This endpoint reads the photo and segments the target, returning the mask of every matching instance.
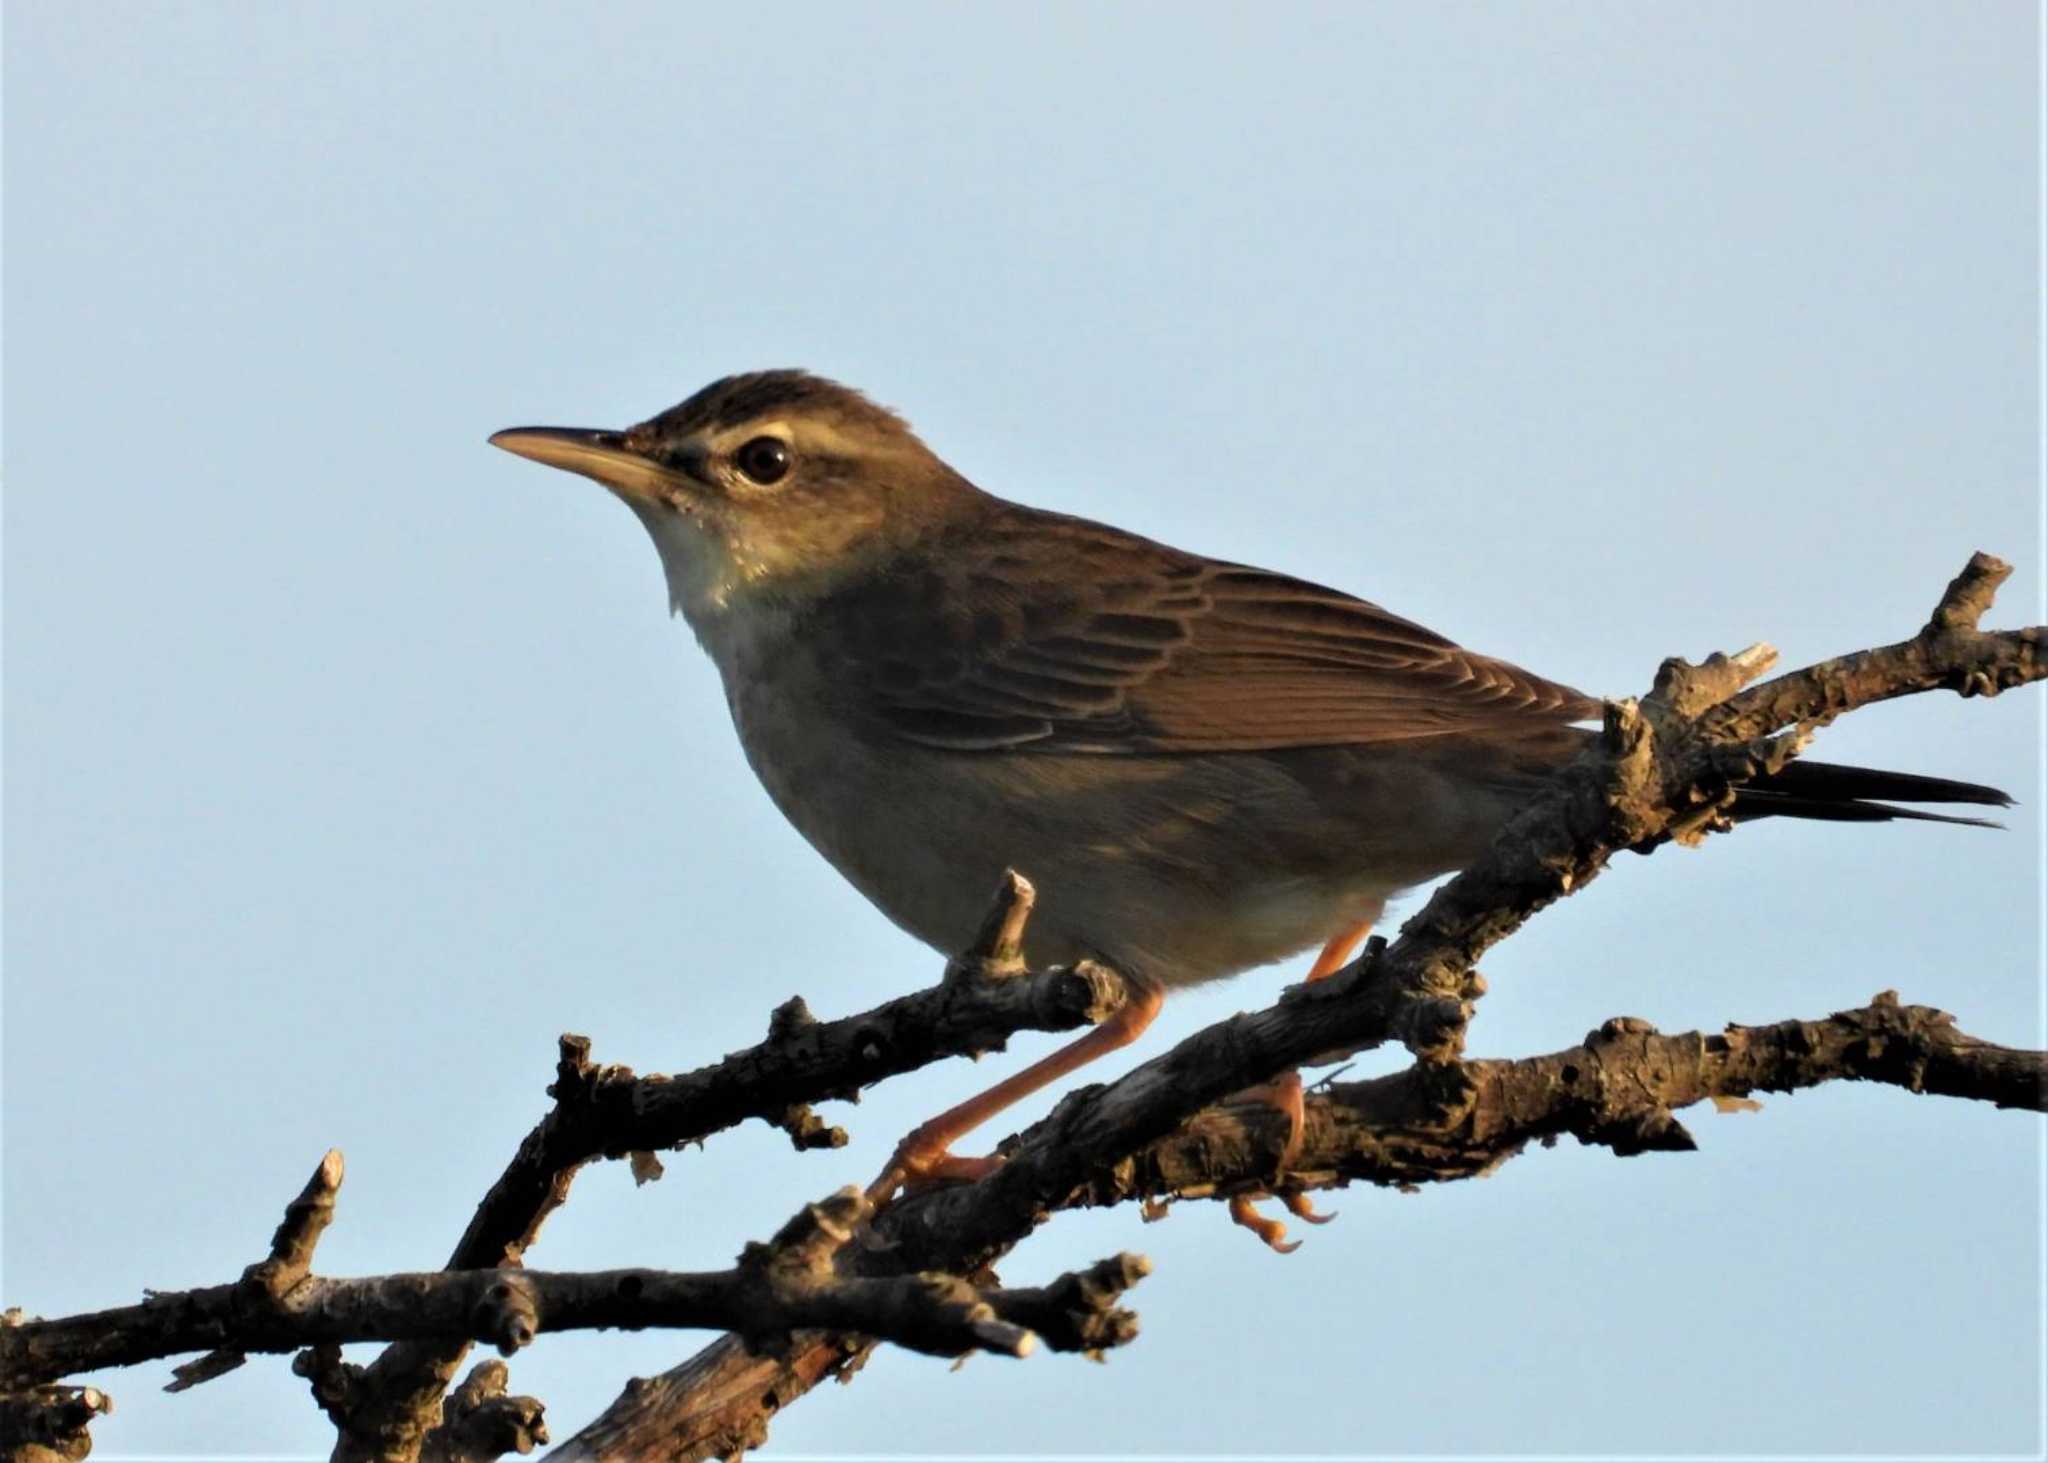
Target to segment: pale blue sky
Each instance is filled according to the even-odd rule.
[[[675,622],[642,530],[597,488],[491,452],[484,436],[513,422],[629,423],[730,370],[800,363],[870,389],[988,488],[1341,586],[1591,691],[1640,692],[1661,657],[1773,640],[1793,663],[1910,633],[1973,548],[2016,561],[2000,622],[2039,616],[2035,12],[2023,3],[955,7],[126,6],[15,2],[6,8],[6,878],[4,1302],[55,1314],[234,1276],[329,1144],[350,1167],[321,1268],[352,1274],[435,1265],[544,1101],[559,1030],[589,1033],[601,1059],[684,1069],[755,1040],[791,992],[836,1015],[933,981],[941,965],[862,903],[782,822],[741,763],[711,670]],[[772,1452],[2031,1452],[2042,1410],[2040,1122],[1887,1090],[1835,1090],[1690,1117],[1703,1151],[1625,1161],[1567,1146],[1420,1196],[1355,1191],[1291,1259],[1267,1255],[1211,1206],[1063,1218],[1003,1267],[1020,1284],[1124,1247],[1150,1253],[1142,1340],[1109,1362],[882,1359],[777,1419]],[[1474,1043],[1483,1055],[1553,1050],[1617,1013],[1676,1029],[1823,1014],[1893,985],[1995,1041],[2040,1041],[2040,693],[1880,707],[1825,735],[1823,756],[2000,783],[2022,799],[2008,831],[1767,826],[1622,866],[1493,955]],[[716,1267],[808,1199],[869,1175],[908,1125],[1050,1044],[902,1079],[849,1110],[850,1152],[800,1156],[758,1125],[676,1158],[658,1186],[591,1170],[533,1254],[537,1265]],[[330,1433],[282,1360],[260,1360],[190,1396],[163,1397],[168,1363],[112,1375],[99,1455],[324,1454]],[[564,1433],[701,1336],[548,1336],[512,1364]],[[1273,970],[1179,998],[1130,1061],[1281,988]]]

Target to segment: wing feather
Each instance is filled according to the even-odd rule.
[[[1203,559],[1103,525],[1003,504],[997,520],[951,538],[930,561],[947,568],[881,578],[844,590],[822,608],[817,623],[820,654],[831,656],[830,679],[877,722],[912,742],[966,752],[1011,748],[1046,753],[1147,754],[1365,744],[1458,734],[1534,732],[1598,715],[1598,700],[1507,663],[1464,650],[1442,635],[1341,592],[1256,568]]]

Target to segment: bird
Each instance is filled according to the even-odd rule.
[[[1000,1110],[1140,1036],[1168,993],[1318,949],[1309,980],[1338,971],[1392,898],[1472,862],[1519,806],[1593,738],[1602,700],[1456,642],[1364,599],[1282,573],[1190,552],[1085,518],[1029,507],[986,492],[927,447],[902,417],[851,388],[799,369],[729,375],[627,430],[518,426],[488,438],[505,451],[595,480],[628,506],[653,538],[671,603],[716,667],[743,752],[772,801],[816,851],[896,925],[948,956],[969,944],[996,879],[1016,868],[1037,888],[1033,954],[1055,964],[1094,958],[1121,973],[1130,996],[1116,1013],[1065,1047],[911,1132],[870,1194],[884,1201],[898,1186],[979,1177],[996,1161],[952,1155],[952,1144]],[[1736,790],[1733,817],[1980,823],[1892,803],[2010,805],[2001,790],[1947,779],[1799,761]],[[1277,1226],[1233,1205],[1233,1216],[1279,1248]]]

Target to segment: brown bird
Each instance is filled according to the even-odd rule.
[[[729,376],[626,432],[517,427],[490,438],[504,450],[596,479],[632,508],[656,542],[672,602],[718,667],[745,755],[778,807],[823,856],[898,925],[947,954],[967,945],[1001,870],[1022,869],[1041,891],[1031,938],[1041,959],[1102,959],[1126,976],[1133,998],[1101,1027],[909,1135],[879,1184],[981,1173],[988,1161],[952,1159],[949,1144],[1006,1106],[1139,1035],[1169,988],[1214,980],[1321,945],[1311,980],[1338,969],[1392,896],[1469,863],[1539,784],[1584,745],[1601,702],[1334,589],[1173,548],[1100,523],[1022,506],[984,492],[930,451],[899,417],[846,387],[796,370]],[[1869,799],[2009,805],[1995,788],[1802,761],[1738,793],[1735,816],[1976,822],[1884,806]]]

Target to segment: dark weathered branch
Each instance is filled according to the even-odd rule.
[[[0,1457],[11,1463],[66,1463],[87,1457],[93,1447],[88,1427],[97,1417],[113,1410],[112,1399],[94,1387],[48,1385],[0,1395]]]
[[[1697,838],[1727,824],[1722,814],[1739,782],[1784,765],[1814,726],[1863,704],[1942,687],[1982,695],[2043,678],[2042,628],[1986,633],[1976,628],[2009,568],[1980,553],[1945,590],[1926,628],[1911,641],[1830,661],[1742,692],[1776,657],[1767,646],[1693,666],[1669,660],[1644,702],[1611,704],[1601,743],[1563,771],[1500,832],[1485,857],[1440,888],[1390,945],[1374,940],[1353,967],[1328,981],[1289,989],[1274,1008],[1217,1023],[1109,1086],[1077,1091],[1011,1145],[1005,1166],[976,1184],[903,1204],[881,1220],[908,1262],[970,1268],[1002,1254],[1050,1210],[1074,1203],[1199,1108],[1322,1054],[1402,1040],[1420,1059],[1409,1079],[1446,1104],[1471,1077],[1458,1059],[1474,1002],[1485,988],[1475,968],[1481,955],[1550,903],[1590,883],[1617,851]],[[779,1408],[821,1377],[857,1365],[863,1353],[833,1338],[782,1365],[766,1367],[726,1341],[618,1402],[561,1454],[590,1457],[585,1440],[668,1434],[680,1440],[671,1456],[700,1457],[756,1435],[770,1410],[731,1403],[743,1390]],[[1686,1145],[1668,1110],[1636,1115],[1602,1139],[1623,1151]],[[2019,1070],[2037,1082],[2039,1057],[2021,1052]]]
[[[855,1096],[866,1085],[949,1057],[1001,1050],[1010,1035],[1027,1030],[1062,1031],[1104,1020],[1126,997],[1116,974],[1090,962],[1031,973],[1022,960],[1022,937],[1036,897],[1032,885],[1014,872],[1004,875],[976,941],[948,965],[940,984],[853,1017],[820,1023],[796,997],[774,1012],[767,1041],[686,1075],[638,1077],[627,1067],[592,1065],[586,1038],[563,1037],[552,1111],[529,1133],[505,1171],[487,1194],[447,1263],[452,1270],[519,1264],[546,1217],[564,1200],[579,1166],[598,1156],[634,1156],[636,1175],[659,1175],[651,1150],[679,1147],[756,1116],[786,1130],[799,1147],[835,1146],[845,1138],[809,1113],[810,1102]],[[408,1456],[438,1410],[439,1399],[466,1355],[466,1344],[440,1341],[396,1344],[366,1370],[336,1462]]]
[[[1532,1058],[1418,1065],[1371,1081],[1335,1085],[1309,1098],[1305,1131],[1285,1179],[1290,1186],[1324,1187],[1359,1181],[1404,1188],[1489,1173],[1532,1141],[1569,1135],[1627,1156],[1654,1150],[1685,1151],[1696,1145],[1672,1114],[1706,1100],[1747,1099],[1757,1092],[1790,1092],[1832,1081],[1858,1080],[2034,1111],[2048,1110],[2048,1054],[1997,1046],[1962,1033],[1944,1011],[1901,1003],[1887,991],[1865,1006],[1817,1020],[1728,1027],[1722,1033],[1663,1035],[1634,1017],[1609,1020],[1574,1048]],[[1100,1176],[1076,1196],[1076,1202],[1103,1206],[1131,1200],[1212,1197],[1269,1186],[1288,1131],[1284,1120],[1268,1107],[1214,1108]]]
[[[289,1205],[273,1236],[268,1257],[247,1269],[236,1292],[236,1303],[245,1308],[282,1305],[285,1297],[308,1275],[316,1245],[333,1219],[335,1198],[343,1176],[343,1157],[338,1150],[328,1150],[300,1194]],[[247,1359],[244,1351],[231,1343],[174,1369],[174,1380],[165,1390],[179,1392],[213,1379],[241,1365]]]
[[[524,1455],[549,1441],[542,1405],[534,1398],[508,1393],[508,1370],[504,1362],[493,1358],[477,1363],[466,1378],[445,1398],[442,1422],[428,1433],[420,1454],[421,1463],[489,1463],[509,1452]]]
[[[809,1102],[856,1096],[863,1086],[950,1057],[999,1050],[1019,1031],[1061,1031],[1099,1022],[1123,1003],[1124,985],[1113,972],[1089,962],[1032,973],[1024,969],[1014,940],[1034,897],[1028,883],[1011,873],[998,894],[987,945],[951,962],[940,984],[856,1016],[820,1023],[797,997],[775,1011],[768,1040],[688,1074],[636,1076],[628,1067],[593,1065],[585,1038],[563,1037],[552,1112],[527,1136],[513,1162],[485,1198],[450,1259],[451,1269],[518,1263],[542,1221],[563,1198],[576,1167],[592,1158],[679,1147],[754,1118],[815,1133],[801,1115]]]
[[[240,1283],[152,1295],[138,1305],[47,1321],[29,1320],[0,1332],[0,1387],[17,1388],[84,1371],[126,1365],[210,1347],[242,1355],[368,1341],[465,1339],[487,1341],[507,1354],[531,1343],[542,1330],[667,1327],[733,1330],[762,1350],[781,1346],[792,1332],[809,1329],[853,1331],[944,1357],[979,1350],[1026,1356],[1040,1340],[1026,1319],[1048,1323],[1044,1338],[1055,1349],[1098,1351],[1136,1333],[1129,1317],[1117,1313],[1085,1328],[1069,1315],[1091,1295],[1116,1294],[1144,1273],[1144,1261],[1124,1256],[1044,1289],[1011,1294],[945,1274],[903,1272],[879,1276],[841,1275],[835,1257],[873,1210],[860,1189],[850,1187],[794,1217],[768,1244],[749,1244],[732,1270],[690,1274],[641,1269],[570,1273],[514,1269],[443,1271],[338,1280],[309,1274],[311,1239],[295,1246],[290,1283],[271,1290],[265,1266],[254,1266]],[[326,1387],[345,1396],[360,1378]],[[338,1156],[330,1154],[321,1171],[339,1173]],[[315,1367],[332,1366],[332,1353],[316,1354]]]
[[[1664,1036],[1632,1017],[1609,1020],[1576,1047],[1528,1059],[1423,1063],[1371,1081],[1333,1085],[1308,1097],[1304,1132],[1283,1182],[1290,1188],[1323,1188],[1358,1182],[1404,1188],[1485,1175],[1535,1142],[1570,1135],[1626,1155],[1695,1146],[1672,1112],[1702,1101],[1797,1090],[1835,1080],[1859,1080],[2038,1111],[2048,1110],[2048,1054],[2000,1047],[1964,1034],[1942,1011],[1902,1004],[1888,991],[1864,1007],[1817,1020]],[[771,1416],[823,1379],[858,1367],[869,1349],[858,1338],[820,1334],[782,1356],[755,1355],[734,1337],[723,1338],[662,1377],[638,1381],[603,1414],[550,1456],[556,1462],[626,1456],[659,1444],[659,1457],[682,1459],[725,1456],[763,1440]],[[1271,1188],[1290,1136],[1285,1118],[1265,1103],[1207,1109],[1072,1192],[1061,1207],[1221,1197]],[[984,1182],[903,1199],[875,1221],[881,1245],[863,1253],[862,1265],[974,1266],[990,1259],[987,1249],[964,1241],[995,1226],[978,1212],[1006,1202]]]
[[[1948,586],[1926,624],[1912,640],[1834,658],[1772,680],[1734,696],[1708,720],[1708,729],[1718,737],[1756,737],[1797,723],[1820,725],[1860,706],[1930,690],[1947,689],[1966,697],[1991,695],[2042,679],[2047,627],[2032,627],[2011,631],[1983,631],[1978,625],[2013,568],[1991,555],[1979,551]]]
[[[810,1333],[783,1356],[754,1354],[737,1336],[720,1337],[689,1360],[656,1377],[631,1379],[606,1411],[549,1454],[549,1463],[609,1463],[613,1460],[651,1458],[685,1460],[736,1458],[766,1442],[769,1423],[782,1409],[828,1378],[846,1379],[864,1363],[874,1344],[854,1335]]]

